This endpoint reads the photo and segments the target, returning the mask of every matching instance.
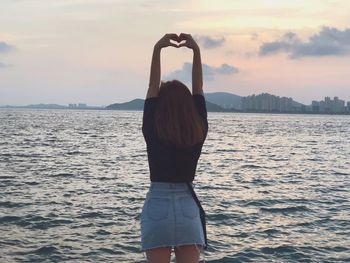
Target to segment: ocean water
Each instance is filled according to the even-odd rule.
[[[0,262],[146,262],[144,254],[140,253],[140,213],[149,184],[147,156],[141,130],[142,112],[104,111],[0,109]],[[218,113],[209,113],[209,131],[198,166],[195,187],[198,196],[207,214],[207,225],[209,248],[205,255],[206,262],[350,262],[350,116],[292,115]]]

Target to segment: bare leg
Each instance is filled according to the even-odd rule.
[[[197,263],[199,262],[200,252],[200,247],[202,246],[196,245],[183,245],[185,246],[175,247],[176,262],[179,263]]]
[[[168,263],[170,262],[171,252],[171,247],[160,247],[162,248],[157,248],[146,250],[147,261],[150,263]]]

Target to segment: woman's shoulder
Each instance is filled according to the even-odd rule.
[[[159,98],[157,97],[147,97],[145,100],[145,102],[148,102],[155,101]]]

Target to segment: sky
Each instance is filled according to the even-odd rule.
[[[145,97],[148,85],[151,56],[154,44],[166,33],[188,33],[193,35],[201,49],[204,77],[204,92],[228,92],[242,96],[266,92],[274,95],[290,97],[301,103],[310,104],[312,100],[323,100],[325,96],[336,97],[350,102],[350,0],[244,0],[57,0],[0,0],[0,105],[22,105],[42,103],[55,103],[65,105],[69,103],[83,103],[99,106]],[[191,73],[192,53],[189,49],[168,47],[161,52],[162,80],[179,79],[191,87]]]

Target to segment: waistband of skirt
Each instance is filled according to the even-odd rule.
[[[188,190],[188,187],[186,182],[177,183],[163,182],[151,182],[150,187],[150,189],[155,190],[170,190],[168,189],[177,190]],[[191,181],[190,184],[191,185],[193,186],[193,184]]]

